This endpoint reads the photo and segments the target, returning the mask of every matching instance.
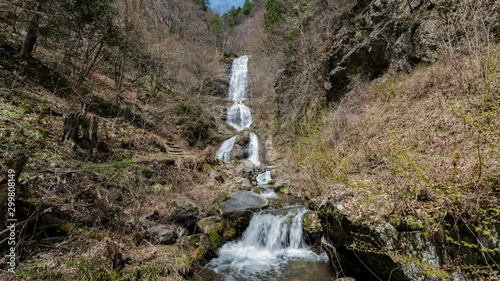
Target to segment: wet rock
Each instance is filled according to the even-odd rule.
[[[264,197],[260,195],[250,191],[237,191],[232,194],[231,198],[223,203],[221,209],[222,213],[241,212],[241,211],[261,209],[266,207],[269,205],[269,201]]]
[[[334,280],[336,281],[356,281],[356,279],[351,277],[342,277],[344,278],[338,278]]]
[[[240,133],[237,137],[236,142],[235,144],[241,146],[241,147],[245,147],[249,144],[250,140],[250,138],[249,134],[250,134],[249,130],[244,130],[244,131]]]
[[[253,212],[249,210],[245,211],[241,211],[237,212],[226,213],[222,215],[224,225],[224,229],[222,233],[223,239],[227,241],[238,239],[242,234],[248,226],[251,219],[253,215]]]

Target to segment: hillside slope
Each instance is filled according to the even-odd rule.
[[[27,2],[15,1],[7,6],[0,19],[0,136],[2,211],[8,169],[14,169],[19,178],[17,182],[16,218],[18,222],[17,258],[19,263],[15,276],[7,272],[6,258],[2,257],[2,280],[126,280],[134,279],[177,280],[190,275],[194,265],[214,254],[214,245],[205,234],[194,234],[197,219],[218,213],[217,205],[236,186],[214,159],[214,146],[219,144],[230,131],[221,119],[226,107],[222,98],[227,92],[228,62],[213,44],[215,37],[210,31],[208,22],[214,13],[204,10],[199,1],[97,1],[79,2],[53,1]],[[31,55],[25,57],[18,55],[34,22],[38,25],[38,39]],[[6,231],[1,231],[2,251],[7,250]]]
[[[311,200],[323,223],[323,246],[331,250],[330,255],[339,274],[364,279],[374,278],[404,280],[449,280],[451,276],[472,274],[473,280],[492,280],[498,277],[500,215],[498,208],[500,146],[499,141],[500,121],[498,106],[500,101],[498,57],[499,23],[499,1],[459,1],[451,4],[447,1],[307,1],[300,2],[275,0],[268,2],[264,25],[272,39],[280,44],[280,51],[284,53],[282,67],[274,86],[276,113],[273,133],[274,147],[280,150],[282,171],[276,171],[281,179],[276,188],[287,186],[293,193]]]

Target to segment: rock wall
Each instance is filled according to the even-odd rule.
[[[339,273],[354,277],[360,280],[373,280],[378,279],[385,280],[478,280],[482,274],[494,268],[495,261],[500,260],[500,251],[483,251],[484,247],[498,248],[498,232],[500,224],[493,225],[488,235],[463,223],[455,221],[453,226],[442,228],[443,236],[430,234],[423,231],[418,221],[410,223],[407,217],[395,222],[380,221],[372,222],[353,220],[353,214],[347,213],[344,203],[340,202],[335,205],[327,204],[321,207],[318,212],[323,229],[322,245],[326,249],[334,267]]]

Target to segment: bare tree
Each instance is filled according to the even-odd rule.
[[[31,56],[34,49],[36,43],[39,25],[40,19],[40,12],[45,0],[39,0],[34,3],[33,14],[30,20],[28,25],[24,42],[22,49],[20,53],[20,60],[24,61]]]

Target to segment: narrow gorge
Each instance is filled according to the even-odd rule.
[[[0,3],[0,268],[0,280],[165,281],[481,281],[500,280],[500,0],[11,0]]]

